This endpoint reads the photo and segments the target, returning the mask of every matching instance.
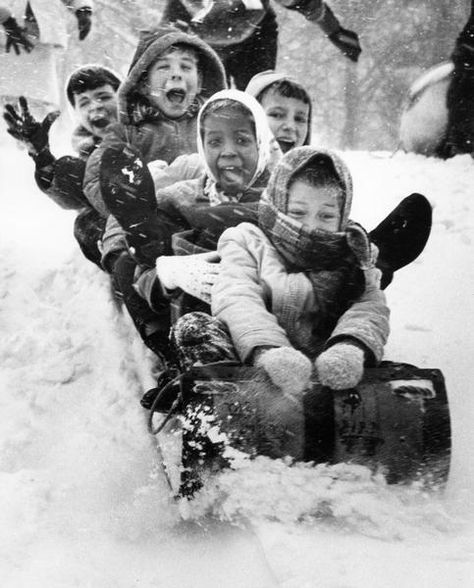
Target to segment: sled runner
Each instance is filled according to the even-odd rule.
[[[375,471],[381,469],[390,484],[428,477],[436,483],[445,481],[448,475],[451,443],[449,409],[443,375],[439,370],[419,368],[403,363],[383,362],[379,367],[366,369],[364,378],[357,388],[341,391],[333,391],[314,382],[312,388],[306,392],[301,409],[295,406],[284,423],[277,421],[272,405],[278,401],[278,393],[259,370],[227,363],[219,363],[196,367],[176,378],[161,389],[150,411],[149,430],[160,438],[169,418],[179,412],[182,423],[182,466],[179,495],[192,496],[203,484],[202,477],[229,464],[226,448],[230,447],[254,456],[284,457],[287,449],[296,460],[324,463],[348,462],[367,466]]]

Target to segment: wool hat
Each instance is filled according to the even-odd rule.
[[[89,84],[93,85],[96,81],[103,80],[103,84],[110,84],[114,90],[118,89],[122,81],[119,75],[111,69],[102,65],[96,64],[86,64],[74,70],[69,76],[66,81],[65,90],[69,102],[74,108],[74,94],[83,84],[85,90],[90,89]]]

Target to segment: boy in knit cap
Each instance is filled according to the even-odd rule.
[[[212,318],[199,315],[201,342],[206,340],[206,321],[214,333],[228,330],[237,356],[242,363],[260,366],[285,396],[299,399],[309,383],[313,361],[320,382],[334,390],[355,387],[362,377],[365,365],[376,365],[381,359],[389,331],[389,311],[379,285],[380,271],[375,268],[368,236],[361,226],[349,220],[352,195],[352,183],[349,171],[343,161],[332,152],[302,146],[287,153],[275,169],[259,205],[258,226],[247,223],[226,230],[219,239],[220,272],[212,289]],[[175,326],[174,337],[188,354],[196,354],[192,348],[186,348],[186,333],[196,334],[191,322],[197,319],[191,314],[183,317]],[[232,353],[222,357],[213,357],[208,361],[232,358]],[[217,342],[212,347],[225,350],[225,344]]]
[[[35,163],[35,179],[39,188],[62,208],[80,211],[76,219],[74,227],[75,235],[85,256],[99,265],[101,256],[96,243],[102,237],[105,221],[90,205],[83,193],[82,186],[86,161],[100,143],[107,132],[108,126],[117,121],[117,90],[120,84],[120,79],[114,72],[103,66],[91,64],[80,67],[71,74],[66,85],[66,94],[73,111],[77,126],[73,133],[72,144],[78,156],[64,156],[56,159],[50,150],[49,139],[50,128],[59,115],[58,111],[51,112],[40,122],[31,115],[27,99],[20,97],[18,110],[13,104],[7,104],[3,115],[10,135],[25,145],[29,154]]]

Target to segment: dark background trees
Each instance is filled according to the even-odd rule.
[[[368,3],[357,0],[328,0],[344,26],[359,33],[364,51],[356,67],[341,55],[324,36],[318,27],[306,21],[302,17],[275,4],[280,30],[279,68],[294,75],[312,93],[314,104],[314,137],[323,143],[335,147],[361,149],[395,149],[398,142],[398,122],[404,99],[411,83],[427,68],[449,58],[456,37],[467,19],[471,0],[372,0]],[[84,43],[71,43],[64,65],[65,74],[80,63],[100,62],[125,74],[135,47],[138,30],[152,28],[159,20],[163,3],[156,0],[97,0],[92,34]]]

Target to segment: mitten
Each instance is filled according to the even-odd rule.
[[[13,105],[7,103],[3,116],[7,124],[7,132],[17,140],[25,144],[30,155],[36,160],[41,157],[47,163],[54,159],[49,151],[49,131],[51,126],[60,114],[59,110],[48,113],[41,123],[31,115],[26,98],[20,97],[19,99],[20,111],[17,111]]]
[[[334,345],[319,355],[316,360],[315,365],[320,382],[324,385],[334,390],[339,390],[353,388],[359,383],[363,376],[365,355],[363,349],[350,343],[341,343],[334,344]]]
[[[299,397],[308,386],[310,380],[312,369],[311,362],[302,352],[290,347],[280,347],[267,350],[257,356],[255,361],[255,365],[263,368],[270,378],[273,383],[281,389],[284,395],[295,398]]]
[[[34,46],[28,38],[26,34],[26,29],[19,26],[15,18],[10,17],[2,23],[5,30],[6,38],[6,52],[9,53],[12,46],[18,56],[20,53],[20,48],[22,48],[28,53],[32,50]]]
[[[358,35],[354,32],[341,27],[329,36],[330,41],[347,57],[353,62],[357,62],[362,49],[359,43]]]
[[[92,11],[90,7],[84,7],[79,9],[75,12],[78,23],[79,40],[84,40],[89,33],[92,25]]]
[[[160,256],[156,262],[156,271],[162,285],[168,290],[173,290],[178,288],[199,299],[209,304],[211,303],[211,289],[214,284],[219,272],[220,267],[218,263],[219,257],[216,252],[207,252],[205,253],[183,256]]]

